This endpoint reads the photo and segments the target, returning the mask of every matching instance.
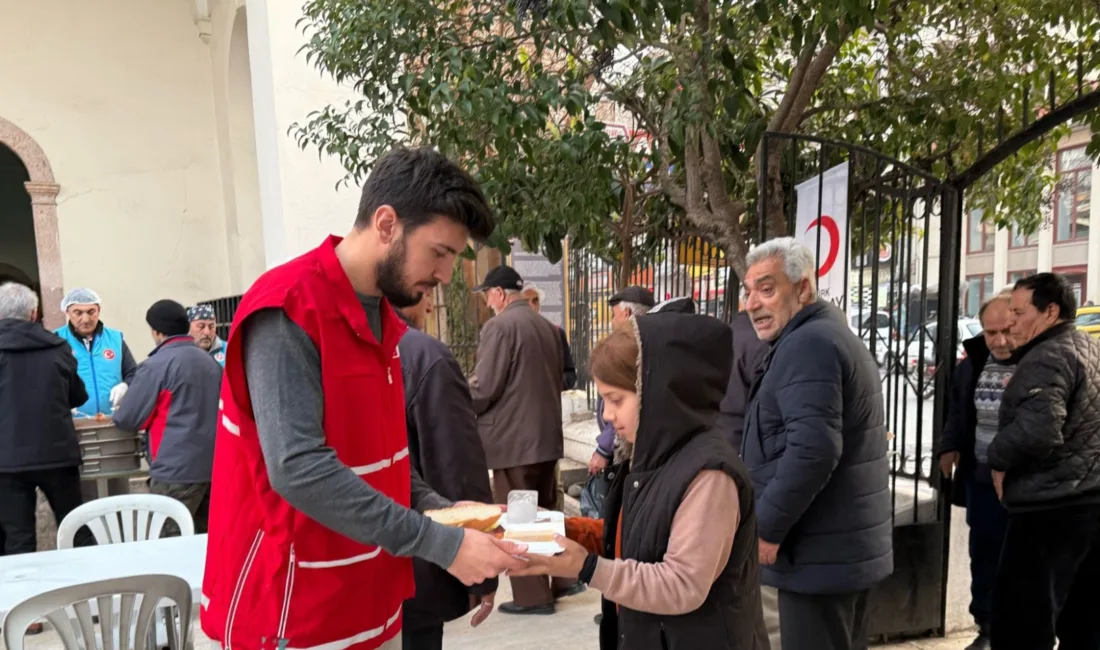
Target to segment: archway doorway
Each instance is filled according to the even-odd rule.
[[[33,285],[41,298],[41,313],[46,327],[55,328],[65,323],[59,307],[63,292],[63,285],[56,199],[60,189],[56,182],[49,162],[40,146],[31,136],[12,123],[0,117],[0,182],[2,186],[0,204],[0,251],[0,270],[4,275]]]
[[[30,179],[27,168],[13,150],[0,143],[0,232],[5,233],[0,239],[0,284],[11,281],[30,286],[41,296],[39,281],[37,246],[35,235],[33,206],[25,185]]]

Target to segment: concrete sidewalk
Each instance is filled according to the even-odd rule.
[[[455,621],[447,626],[444,641],[444,648],[448,650],[483,650],[488,647],[498,650],[598,650],[597,627],[592,620],[599,611],[600,593],[590,589],[583,594],[560,601],[555,615],[544,617],[526,617],[508,616],[496,611],[479,629],[470,628],[466,620]],[[929,639],[876,647],[886,650],[963,650],[973,639],[973,634],[967,633],[947,639]],[[498,594],[498,603],[510,599],[510,587],[505,579]]]

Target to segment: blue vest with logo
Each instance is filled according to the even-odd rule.
[[[123,335],[120,331],[105,327],[94,336],[90,349],[85,344],[72,330],[68,324],[54,331],[56,334],[68,342],[78,363],[78,373],[85,385],[89,400],[77,409],[79,416],[92,417],[99,413],[111,415],[113,411],[109,397],[112,388],[122,382]]]
[[[225,366],[225,342],[220,337],[216,337],[214,342],[209,352],[214,359],[223,369]]]

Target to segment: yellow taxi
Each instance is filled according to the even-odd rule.
[[[1100,306],[1088,306],[1077,309],[1075,324],[1079,330],[1089,333],[1091,336],[1100,338]]]

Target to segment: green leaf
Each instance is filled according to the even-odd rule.
[[[756,2],[753,6],[753,10],[757,20],[763,23],[767,23],[769,19],[769,10],[767,2],[763,0]]]
[[[724,48],[719,55],[721,61],[724,66],[731,71],[739,68],[739,63],[730,48]]]

